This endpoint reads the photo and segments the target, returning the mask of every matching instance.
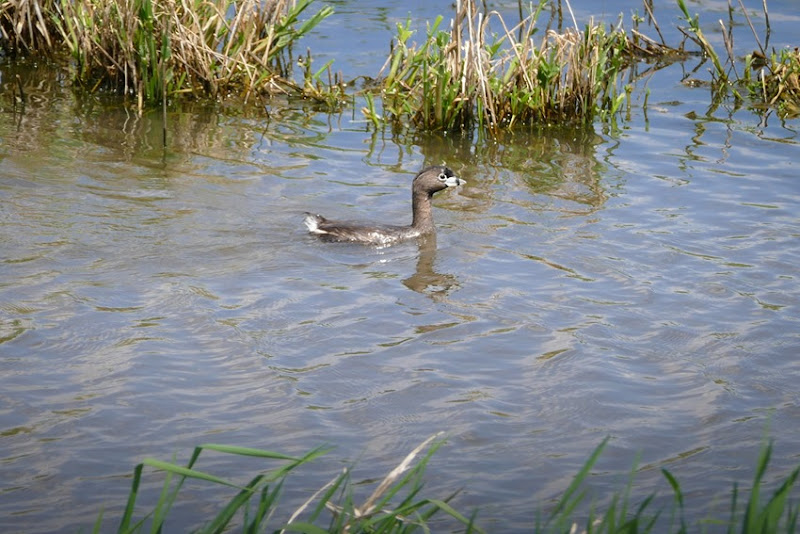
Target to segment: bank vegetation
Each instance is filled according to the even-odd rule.
[[[302,503],[287,507],[282,495],[296,472],[316,465],[329,449],[317,448],[297,457],[259,449],[210,444],[196,447],[186,465],[149,458],[134,468],[130,493],[117,527],[119,533],[155,532],[185,530],[190,525],[175,525],[172,512],[183,504],[182,491],[186,485],[210,485],[219,495],[220,508],[214,513],[204,506],[207,516],[195,516],[200,533],[245,532],[300,532],[308,534],[342,533],[481,532],[501,531],[508,527],[501,524],[484,529],[480,520],[480,509],[466,513],[455,508],[459,490],[444,496],[425,496],[425,469],[435,452],[445,444],[440,433],[422,442],[382,478],[365,483],[353,481],[354,466],[341,470],[315,491],[308,490]],[[688,520],[685,511],[687,497],[695,500],[702,495],[685,493],[676,475],[665,468],[660,469],[669,499],[658,501],[655,493],[644,495],[634,492],[635,466],[623,487],[602,496],[590,493],[588,484],[608,440],[604,440],[589,456],[570,484],[543,509],[533,502],[528,530],[534,533],[672,533],[703,532],[713,526],[715,530],[748,534],[772,534],[797,532],[798,526],[798,505],[796,487],[800,465],[782,479],[767,483],[767,472],[773,449],[771,442],[765,442],[757,459],[752,482],[748,485],[733,484],[725,515],[717,518],[709,510],[703,520]],[[243,483],[201,468],[201,455],[226,455],[251,460],[255,465],[249,479]],[[158,473],[164,474],[161,491],[151,507],[138,507],[145,478]],[[105,532],[104,517],[100,514],[95,523],[94,532]]]
[[[334,11],[328,6],[309,10],[312,0],[6,0],[0,6],[0,28],[5,56],[36,55],[50,58],[69,57],[74,86],[89,92],[108,91],[134,98],[139,108],[161,105],[167,99],[183,97],[216,99],[237,98],[246,103],[258,95],[289,95],[320,96],[293,80],[291,47]],[[325,87],[326,95],[337,95],[342,85],[332,80]]]
[[[40,56],[67,61],[75,88],[86,92],[107,91],[126,96],[141,110],[186,99],[239,99],[244,105],[279,95],[311,100],[330,110],[356,105],[374,125],[410,126],[426,130],[462,130],[477,127],[488,132],[532,123],[612,121],[631,105],[632,82],[624,74],[640,62],[661,65],[698,56],[710,65],[712,98],[732,98],[755,106],[775,108],[784,116],[800,115],[800,54],[797,48],[776,50],[769,47],[769,14],[764,1],[760,35],[741,0],[729,0],[729,21],[719,21],[724,39],[724,50],[716,50],[706,37],[698,15],[690,13],[684,0],[675,0],[683,21],[681,42],[667,44],[648,0],[626,27],[621,18],[614,26],[593,21],[581,26],[576,22],[568,0],[541,0],[520,8],[513,21],[473,0],[458,0],[448,24],[442,16],[430,22],[424,32],[412,28],[410,21],[398,25],[384,69],[376,77],[358,76],[368,83],[343,80],[330,62],[314,66],[311,51],[301,52],[298,42],[334,11],[329,5],[304,0],[6,0],[0,3],[0,39],[5,57]],[[733,54],[733,27],[751,29],[758,48],[741,59]]]

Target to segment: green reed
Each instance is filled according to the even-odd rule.
[[[483,532],[469,519],[447,504],[458,492],[442,500],[420,497],[423,486],[422,477],[428,460],[443,443],[438,434],[427,439],[406,456],[375,488],[360,505],[355,493],[350,469],[346,469],[324,485],[290,515],[290,519],[277,522],[272,519],[280,507],[281,491],[290,473],[324,455],[329,449],[317,448],[298,458],[260,449],[211,444],[196,447],[186,466],[150,458],[146,459],[134,469],[131,491],[118,529],[120,533],[149,531],[158,533],[165,527],[182,488],[188,479],[217,485],[221,492],[229,489],[236,492],[200,529],[201,533],[222,532],[234,528],[247,532],[264,532],[270,524],[273,531],[314,533],[335,532],[409,532],[421,529],[439,512],[443,512],[464,526],[465,532]],[[277,467],[257,474],[242,485],[196,468],[201,455],[205,451],[253,458],[278,463]],[[159,498],[153,509],[138,519],[134,518],[145,466],[165,472],[165,478]],[[95,532],[101,531],[103,519],[101,514],[95,525]],[[415,459],[427,448],[427,452],[415,463]]]
[[[477,511],[466,517],[450,504],[457,491],[442,499],[422,497],[424,470],[432,456],[444,443],[438,434],[420,444],[374,487],[368,497],[359,499],[353,490],[364,486],[353,482],[350,469],[346,469],[316,491],[286,519],[276,520],[274,516],[290,512],[281,503],[282,489],[294,471],[320,459],[330,449],[316,448],[299,458],[258,449],[212,444],[196,447],[186,466],[154,459],[146,459],[134,469],[131,490],[117,531],[123,533],[148,531],[159,532],[167,527],[171,511],[179,499],[179,492],[188,481],[215,484],[221,493],[220,510],[206,520],[198,532],[223,532],[233,529],[251,532],[357,533],[430,531],[435,514],[447,515],[465,532],[485,532],[476,522]],[[765,493],[766,475],[773,449],[772,442],[765,442],[758,457],[752,484],[745,490],[734,484],[727,518],[707,518],[696,524],[688,524],[684,514],[685,494],[676,477],[663,467],[661,472],[673,496],[671,509],[655,508],[656,493],[638,497],[633,490],[637,466],[633,467],[624,488],[595,502],[589,495],[586,486],[607,443],[607,438],[591,454],[569,485],[548,511],[542,511],[530,522],[533,533],[684,533],[704,530],[710,526],[720,527],[730,533],[756,534],[789,533],[798,531],[798,504],[795,485],[800,474],[800,466],[795,469],[769,493]],[[198,465],[202,452],[228,454],[272,463],[271,469],[258,471],[247,483],[241,484],[199,469]],[[146,467],[166,473],[158,500],[151,510],[140,517],[136,505]],[[95,533],[102,530],[104,518],[101,513],[95,524]],[[233,492],[233,497],[221,497],[225,492]]]
[[[688,29],[683,30],[684,34],[697,43],[701,51],[709,57],[714,67],[712,74],[715,80],[723,83],[728,81],[728,74],[721,61],[719,56],[704,34],[699,21],[699,15],[691,16],[685,3],[685,0],[677,0],[678,6],[683,14],[684,18],[688,25]]]
[[[677,478],[665,468],[660,469],[674,496],[672,510],[655,509],[653,504],[656,494],[634,497],[632,490],[636,469],[634,465],[625,488],[610,497],[604,511],[600,512],[593,506],[587,518],[580,523],[572,520],[580,505],[585,504],[586,494],[580,489],[587,479],[606,444],[607,440],[597,447],[559,500],[550,514],[544,519],[537,519],[536,532],[631,533],[666,532],[680,534],[705,530],[709,525],[723,526],[729,534],[737,531],[743,534],[768,534],[793,533],[798,530],[799,503],[792,496],[800,471],[800,466],[796,467],[766,498],[762,492],[773,447],[772,441],[765,442],[759,454],[752,484],[743,492],[735,482],[733,488],[728,519],[707,518],[694,525],[688,525],[684,513],[684,493]],[[745,503],[739,502],[739,496],[743,493],[749,494]]]

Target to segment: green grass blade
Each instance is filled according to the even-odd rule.
[[[678,6],[684,15],[684,16],[687,21],[691,19],[688,9],[685,3],[685,0],[677,0]]]
[[[560,514],[564,514],[569,515],[571,512],[583,498],[583,493],[577,493],[579,488],[586,478],[610,439],[607,437],[596,448],[573,479],[571,483],[565,491],[552,513],[548,522],[554,519]]]
[[[182,478],[171,493],[170,488],[172,480],[173,474],[167,470],[160,495],[152,515],[151,533],[156,534],[161,532],[163,524],[177,497],[182,482]]]
[[[253,448],[218,444],[204,444],[199,446],[202,449],[211,450],[228,454],[231,454],[243,456],[249,456],[263,458],[298,461],[299,458],[271,451]]]
[[[444,444],[444,440],[434,441],[425,456],[420,459],[418,463],[390,486],[382,496],[377,500],[373,506],[376,509],[380,509],[388,505],[392,498],[405,487],[412,484],[411,494],[406,501],[413,497],[421,488],[421,483],[414,481],[419,481],[428,461],[435,452]]]
[[[745,532],[759,532],[760,514],[759,515],[760,499],[760,491],[761,483],[771,457],[772,451],[772,442],[767,442],[761,449],[757,462],[756,469],[744,518],[744,523],[743,528]]]
[[[127,532],[131,530],[130,525],[141,480],[141,476],[144,465],[140,463],[134,469],[134,474],[131,487],[126,505],[118,530],[120,532]]]
[[[95,522],[92,529],[92,533],[95,534],[100,534],[102,526],[102,521],[104,513],[104,509],[103,511],[102,507]]]
[[[324,6],[316,13],[302,24],[296,33],[295,39],[301,37],[310,31],[325,19],[332,15],[334,11],[333,7],[329,6]]]
[[[268,521],[277,507],[279,494],[282,488],[282,484],[278,484],[271,492],[269,486],[265,486],[261,492],[257,509],[252,520],[248,525],[246,520],[244,531],[249,534],[256,534],[262,532]]]
[[[727,534],[733,534],[734,530],[734,526],[736,523],[736,519],[738,503],[738,484],[734,483],[731,497],[730,514],[728,524]]]
[[[348,470],[345,470],[342,474],[335,478],[333,482],[330,486],[321,496],[317,505],[309,517],[308,521],[314,523],[326,507],[326,505],[337,491],[348,483],[350,475]]]
[[[146,458],[143,462],[144,464],[154,468],[168,473],[175,474],[188,478],[202,480],[239,489],[242,489],[241,486],[231,483],[219,477],[200,471],[176,465],[172,463],[150,458]]]
[[[678,481],[671,472],[662,467],[661,471],[663,476],[665,477],[673,491],[678,509],[678,513],[680,518],[680,529],[677,531],[681,534],[685,533],[687,530],[684,513],[684,498]],[[673,515],[673,521],[674,519],[674,513]]]
[[[680,485],[677,480],[671,472],[664,468],[661,469],[662,474],[667,480],[671,487],[675,496],[677,502],[682,509],[683,507],[683,495],[680,488]]]
[[[787,512],[786,507],[786,503],[795,482],[800,474],[800,468],[796,468],[774,493],[765,507],[762,513],[763,517],[762,525],[765,525],[767,531],[776,531],[780,522],[781,517]]]
[[[429,502],[463,524],[469,526],[476,531],[483,533],[483,529],[474,524],[474,515],[469,518],[466,517],[457,511],[445,501],[433,499],[429,499],[428,502]]]
[[[229,523],[238,511],[243,507],[247,505],[254,493],[258,491],[258,486],[264,478],[262,474],[255,477],[233,498],[201,532],[218,534],[223,532],[229,528]]]

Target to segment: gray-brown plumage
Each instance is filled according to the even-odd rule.
[[[330,241],[354,242],[384,246],[400,241],[419,237],[435,231],[433,219],[431,199],[434,193],[455,186],[463,184],[465,180],[458,178],[449,168],[442,166],[433,166],[423,169],[412,181],[412,221],[410,225],[404,226],[377,224],[362,224],[349,222],[328,220],[320,215],[306,213],[304,222],[310,232]]]

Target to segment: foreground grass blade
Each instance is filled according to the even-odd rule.
[[[143,461],[144,464],[169,473],[179,475],[187,478],[191,478],[201,480],[231,487],[241,489],[241,486],[231,483],[219,477],[189,468],[184,467],[168,462],[148,458]]]
[[[133,478],[131,488],[124,512],[119,526],[118,528],[119,532],[126,532],[130,531],[130,525],[132,518],[141,480],[141,476],[143,468],[143,464],[138,464],[134,469]]]
[[[456,519],[469,528],[468,531],[475,531],[481,533],[486,532],[482,529],[474,524],[474,515],[468,518],[458,512],[451,506],[447,502],[438,500],[430,500],[429,502]]]
[[[683,494],[680,488],[680,485],[677,479],[673,476],[671,472],[664,468],[661,469],[662,474],[668,482],[672,490],[675,497],[675,502],[677,505],[677,510],[680,520],[680,527],[677,532],[680,534],[687,532],[684,514],[684,505]],[[671,522],[674,523],[674,512]],[[673,525],[671,523],[670,528],[672,530]]]
[[[299,458],[279,453],[260,449],[218,444],[205,444],[198,446],[202,449],[243,456],[249,456],[261,458],[266,458],[286,460],[299,461]],[[321,450],[319,449],[314,449],[314,451]]]
[[[578,493],[578,490],[586,478],[604,449],[608,442],[609,438],[605,438],[596,448],[573,479],[571,483],[562,496],[551,515],[548,523],[559,517],[567,517],[571,515],[575,508],[583,499],[584,493]]]

